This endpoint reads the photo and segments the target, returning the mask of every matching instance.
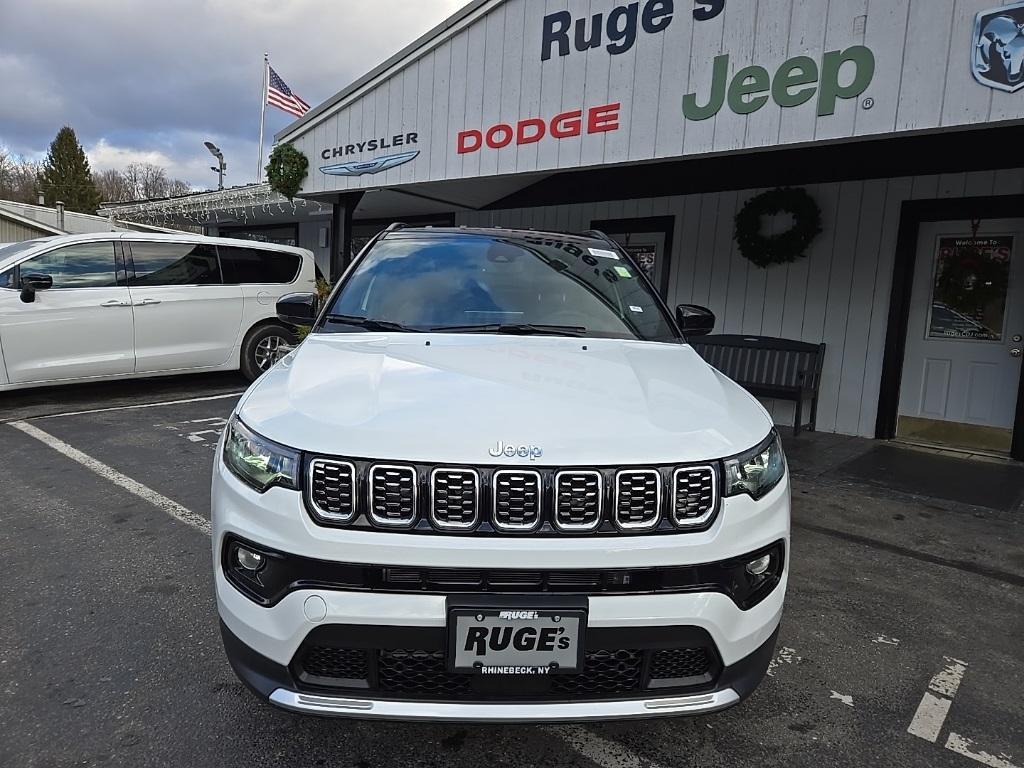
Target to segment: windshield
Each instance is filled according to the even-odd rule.
[[[379,242],[365,255],[334,301],[328,313],[329,330],[383,330],[380,323],[394,324],[396,330],[428,331],[537,333],[674,342],[680,337],[633,266],[601,242],[568,236],[505,239],[470,235],[434,236],[424,237],[393,237]]]

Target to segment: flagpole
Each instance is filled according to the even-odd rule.
[[[264,56],[262,89],[261,93],[262,97],[259,136],[259,159],[256,179],[258,184],[262,182],[264,173],[263,164],[264,134],[265,112],[267,103],[268,91],[269,54],[265,52]]]

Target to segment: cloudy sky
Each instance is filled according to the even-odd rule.
[[[228,165],[227,183],[238,184],[254,181],[256,170],[263,52],[269,52],[274,69],[298,95],[315,106],[449,16],[468,0],[0,0],[0,65],[5,93],[0,102],[0,144],[17,154],[40,160],[60,126],[71,124],[88,153],[93,169],[119,168],[133,161],[148,161],[167,167],[171,175],[204,189],[216,180],[203,141],[211,140],[223,149]],[[266,128],[267,142],[293,119],[285,113],[268,106]]]

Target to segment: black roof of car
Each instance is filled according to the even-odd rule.
[[[398,226],[385,232],[384,238],[389,239],[394,238],[413,237],[420,238],[425,236],[430,237],[475,236],[516,240],[537,239],[548,239],[564,241],[575,241],[581,243],[600,243],[607,247],[612,244],[606,236],[596,232],[574,233],[525,229],[510,229],[499,227],[412,227]]]

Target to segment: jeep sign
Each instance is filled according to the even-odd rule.
[[[805,56],[794,57],[783,62],[772,77],[763,66],[750,66],[739,69],[728,83],[730,55],[724,54],[714,58],[711,90],[702,104],[696,92],[683,96],[682,109],[686,119],[697,121],[714,117],[726,102],[733,113],[743,115],[752,113],[762,108],[769,100],[769,93],[776,104],[784,108],[802,105],[818,94],[817,115],[822,116],[834,115],[838,99],[850,99],[861,95],[871,83],[875,68],[875,57],[869,48],[857,45],[842,51],[833,51],[825,53],[820,67],[812,58]]]

